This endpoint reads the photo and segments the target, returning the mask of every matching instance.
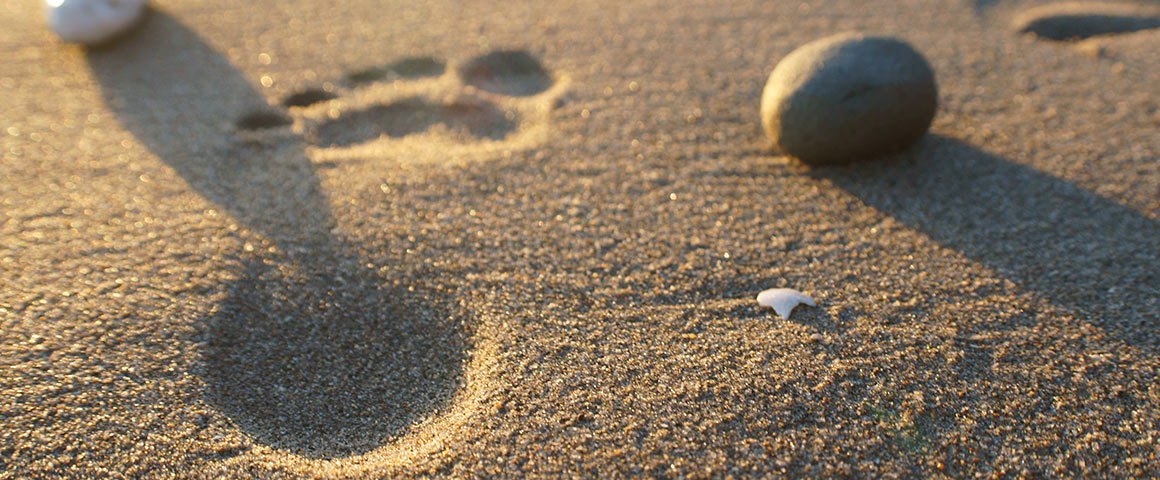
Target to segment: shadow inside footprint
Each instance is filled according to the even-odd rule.
[[[318,125],[313,132],[317,144],[324,146],[348,146],[376,139],[382,136],[397,138],[426,131],[437,125],[443,125],[455,136],[464,141],[484,139],[501,140],[517,127],[513,114],[503,112],[492,103],[480,101],[462,101],[449,104],[434,104],[420,98],[409,98],[386,105],[378,105],[365,109],[348,112],[337,118]]]
[[[349,83],[360,84],[383,80],[393,77],[407,79],[439,76],[443,74],[446,68],[444,62],[433,57],[426,56],[404,58],[383,66],[378,66],[356,71],[346,76]]]
[[[995,4],[999,2],[999,0],[974,0],[970,3],[973,3],[973,7],[976,15],[981,15],[989,9],[995,6]]]
[[[1129,33],[1149,29],[1160,28],[1160,9],[1128,4],[1074,3],[1053,4],[1029,10],[1015,20],[1014,25],[1016,31],[1023,34],[1031,34],[1044,39],[1056,41],[1075,41],[1101,35]]]
[[[311,88],[297,92],[288,96],[283,100],[282,104],[287,107],[305,107],[337,98],[335,93],[323,89]]]
[[[524,51],[497,51],[471,59],[459,68],[459,75],[465,83],[485,91],[511,96],[530,96],[544,91],[551,87],[554,82],[553,78],[538,60]]]
[[[247,262],[237,281],[221,286],[225,299],[201,325],[209,336],[201,369],[209,403],[262,444],[315,458],[332,458],[369,451],[446,405],[463,378],[462,363],[469,346],[463,318],[453,316],[448,302],[424,293],[423,280],[437,278],[431,274],[406,276],[408,283],[365,267],[368,262],[358,252],[368,247],[350,244],[332,234],[336,222],[317,171],[297,137],[276,134],[258,143],[234,135],[234,129],[262,129],[284,125],[290,117],[273,110],[252,84],[194,32],[169,15],[156,10],[133,39],[106,50],[88,52],[87,59],[109,109],[131,135],[207,201],[226,213],[246,230],[275,247],[258,254],[239,253]],[[234,236],[223,228],[217,235]]]
[[[439,307],[440,300],[373,273],[354,258],[334,263],[317,263],[297,268],[253,258],[244,277],[230,286],[230,295],[212,319],[207,373],[210,397],[222,411],[263,444],[313,458],[334,458],[371,451],[446,403],[458,385],[468,341],[460,318]]]
[[[260,130],[276,128],[290,125],[294,122],[290,117],[280,112],[265,110],[259,110],[243,115],[236,123],[237,128],[241,130]]]

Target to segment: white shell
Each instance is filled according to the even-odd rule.
[[[816,306],[815,301],[810,297],[797,290],[786,288],[767,289],[758,294],[757,299],[759,305],[772,308],[784,320],[788,320],[793,309],[800,304],[804,304],[810,306]]]
[[[140,17],[148,0],[45,0],[45,14],[48,25],[63,41],[91,45],[104,42],[123,32],[134,24]]]

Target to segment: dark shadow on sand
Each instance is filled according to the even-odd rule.
[[[929,135],[908,152],[887,159],[850,166],[812,169],[813,176],[830,180],[874,208],[932,237],[935,241],[993,269],[1019,285],[1042,294],[1053,303],[1098,326],[1128,344],[1153,347],[1160,343],[1160,225],[1137,211],[1084,190],[1068,182],[996,156],[951,138]]]
[[[181,176],[196,192],[224,209],[239,222],[282,245],[291,242],[328,242],[332,222],[328,206],[311,163],[299,145],[262,146],[240,141],[233,133],[234,122],[261,113],[276,114],[261,95],[230,63],[192,31],[167,14],[153,10],[135,32],[112,47],[88,52],[90,67],[101,88],[106,103],[118,120],[135,138]]]
[[[973,5],[974,13],[977,15],[981,15],[991,8],[995,6],[1000,0],[970,0]]]
[[[111,48],[89,51],[88,60],[110,110],[134,137],[181,176],[193,190],[231,215],[238,223],[270,240],[281,252],[239,253],[245,266],[237,281],[222,287],[228,296],[204,322],[208,339],[203,373],[208,401],[261,444],[313,458],[333,458],[366,452],[405,432],[409,426],[445,406],[460,383],[469,339],[463,318],[453,313],[451,304],[425,292],[422,285],[409,285],[369,267],[357,247],[331,234],[333,220],[316,171],[297,138],[284,127],[248,135],[269,135],[261,140],[245,140],[234,131],[234,122],[246,115],[273,109],[248,80],[195,33],[164,12],[153,11],[137,31]]]

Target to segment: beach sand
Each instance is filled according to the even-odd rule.
[[[563,2],[157,1],[141,28],[113,46],[90,51],[56,42],[32,0],[0,6],[0,403],[0,478],[363,478],[416,476],[685,477],[771,476],[950,477],[1160,477],[1160,62],[1160,29],[1150,28],[1064,42],[1020,34],[1012,23],[1043,2],[874,0],[694,2]],[[921,50],[937,73],[940,107],[930,133],[905,153],[849,167],[809,168],[772,150],[758,119],[760,91],[777,61],[802,43],[848,29],[897,36]],[[774,286],[799,289],[819,301],[783,321],[753,298]],[[324,102],[285,108],[284,99],[303,91]]]

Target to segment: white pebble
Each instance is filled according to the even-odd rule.
[[[45,14],[48,25],[63,41],[91,45],[96,45],[111,39],[134,25],[141,16],[147,0],[45,0]]]
[[[784,320],[788,320],[793,309],[800,304],[804,304],[810,306],[816,306],[815,301],[810,297],[797,290],[786,288],[776,288],[763,291],[757,295],[757,300],[759,305],[771,308]]]

